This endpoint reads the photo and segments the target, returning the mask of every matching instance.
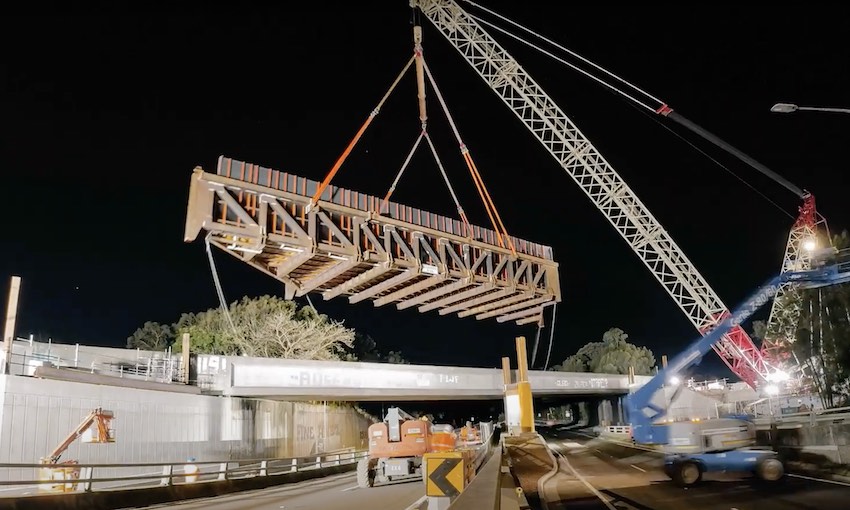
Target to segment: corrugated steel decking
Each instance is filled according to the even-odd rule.
[[[442,315],[456,313],[461,317],[494,318],[499,322],[531,323],[538,321],[544,307],[560,301],[558,269],[550,247],[512,237],[517,256],[497,245],[496,232],[473,225],[469,234],[461,221],[390,202],[388,213],[378,214],[381,198],[333,186],[326,188],[315,208],[305,211],[318,185],[316,181],[221,156],[215,175],[196,168],[192,176],[184,241],[194,241],[202,229],[208,231],[210,243],[285,283],[287,299],[313,292],[321,293],[326,300],[346,294],[351,304],[369,299],[377,306],[393,303],[400,309],[417,306],[421,312],[436,310]]]

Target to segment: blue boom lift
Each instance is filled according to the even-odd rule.
[[[772,299],[783,284],[791,283],[801,288],[816,288],[834,285],[850,281],[850,261],[840,262],[833,259],[828,265],[822,261],[816,269],[794,272],[786,272],[771,279],[761,287],[732,314],[674,359],[646,384],[626,398],[626,411],[635,443],[661,446],[665,454],[665,473],[679,485],[688,486],[699,482],[705,472],[732,472],[753,473],[759,480],[776,481],[784,476],[784,465],[773,450],[755,448],[755,425],[745,418],[720,418],[698,421],[662,423],[668,409],[651,402],[654,396],[671,378],[697,364],[728,331],[741,324]]]

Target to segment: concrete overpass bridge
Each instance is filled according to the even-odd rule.
[[[352,401],[389,400],[406,401],[441,400],[498,399],[505,395],[501,368],[477,368],[425,365],[398,365],[381,363],[310,361],[227,356],[198,355],[191,376],[202,389],[228,396],[262,398],[281,400],[319,400]],[[614,396],[627,394],[630,390],[629,377],[624,375],[539,371],[529,371],[529,378],[535,397],[580,395],[595,396]],[[650,377],[637,376],[631,387],[643,385]]]

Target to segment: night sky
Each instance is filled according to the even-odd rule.
[[[22,275],[23,285],[18,335],[36,333],[64,342],[119,346],[146,320],[173,322],[183,312],[216,307],[217,301],[202,242],[182,243],[189,176],[197,164],[212,172],[220,154],[321,180],[412,53],[411,13],[406,0],[390,2],[277,2],[274,9],[243,1],[227,11],[191,3],[167,11],[112,12],[102,7],[69,15],[42,13],[37,17],[7,17],[2,34],[2,199],[0,203],[5,229],[0,245],[0,276]],[[835,231],[850,227],[845,156],[850,116],[822,113],[772,114],[769,106],[780,101],[803,105],[850,107],[850,47],[846,39],[846,14],[802,8],[746,11],[688,8],[664,12],[608,6],[582,7],[566,17],[547,1],[485,3],[608,68],[668,102],[677,111],[816,195],[820,210]],[[425,55],[511,235],[553,246],[560,268],[564,302],[558,306],[552,364],[614,326],[624,329],[635,343],[672,356],[696,337],[689,322],[621,238],[560,167],[425,19]],[[637,193],[730,307],[778,270],[798,199],[784,189],[664,119],[644,113],[580,75],[500,35],[494,34],[556,101]],[[511,354],[515,335],[534,337],[536,329],[405,311],[313,296],[318,309],[375,338],[381,350],[400,350],[413,362],[497,367],[501,356]],[[383,196],[419,132],[413,73],[406,77],[334,180],[335,185]],[[487,217],[434,96],[429,94],[430,131],[471,222],[487,226]],[[427,152],[420,150],[393,197],[400,202],[454,217],[454,206]],[[226,298],[283,292],[282,284],[216,251]],[[666,126],[693,142],[731,169],[734,176],[669,132]],[[782,211],[740,181],[740,176],[781,207]],[[712,354],[703,370],[721,365]]]

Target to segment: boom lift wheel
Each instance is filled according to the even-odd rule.
[[[375,472],[372,465],[371,459],[366,458],[359,461],[357,465],[357,483],[359,488],[368,488],[373,487],[375,479]]]
[[[757,465],[755,474],[760,481],[769,482],[776,482],[782,479],[785,473],[783,464],[779,459],[771,457],[763,460]]]
[[[702,471],[699,465],[693,461],[680,461],[672,465],[672,480],[678,485],[685,487],[691,486],[701,481],[702,475]]]

